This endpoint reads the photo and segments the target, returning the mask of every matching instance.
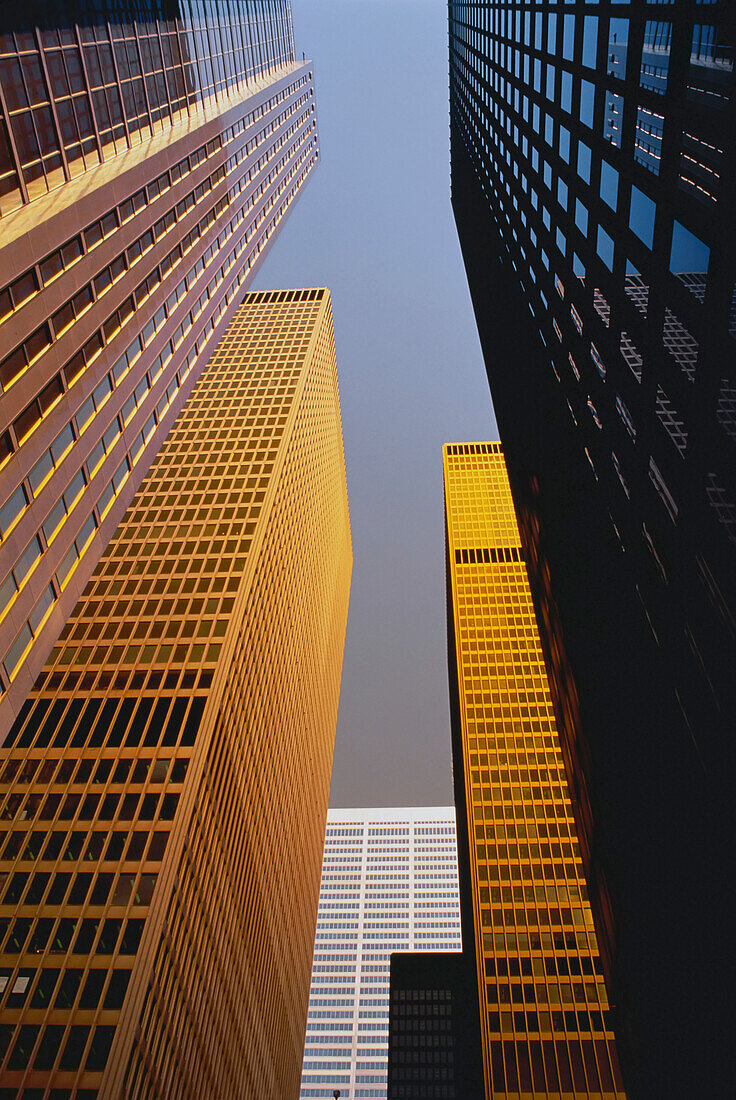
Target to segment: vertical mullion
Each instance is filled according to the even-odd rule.
[[[154,132],[154,124],[147,87],[147,74],[144,67],[137,23],[134,19],[132,22],[133,31],[141,69],[144,95],[149,119],[149,125],[152,136]]]
[[[178,50],[180,61],[183,91],[187,112],[187,116],[191,117],[191,110],[187,88],[186,71],[185,67],[184,54],[182,47],[182,35],[180,29],[180,22],[178,16],[174,21],[174,25]]]
[[[255,35],[252,34],[252,40],[254,36],[254,53],[257,58],[257,73],[254,69],[254,76],[259,77],[264,70],[262,51],[263,49],[262,36],[259,32],[258,15],[258,2],[255,0],[253,10],[256,21]]]
[[[89,77],[87,70],[82,41],[78,23],[74,23],[74,31],[80,58],[80,63],[89,104],[90,112],[94,129],[100,163],[104,163],[105,159],[96,116]]]
[[[10,117],[5,100],[2,85],[0,82],[0,109],[3,115],[7,130],[10,149],[13,157],[15,169],[19,184],[23,205],[28,204],[30,200],[23,174],[22,167],[14,137]]]
[[[219,104],[220,98],[216,68],[214,62],[215,53],[213,48],[213,44],[215,40],[216,32],[215,27],[211,26],[210,20],[205,18],[204,27],[204,36],[206,40],[209,53],[208,59],[212,75],[212,87],[214,95],[215,103]],[[216,28],[219,30],[219,20]]]
[[[194,52],[194,59],[198,76],[199,84],[199,103],[204,107],[205,95],[205,87],[203,79],[203,70],[200,61],[200,53],[197,40],[197,36],[193,14],[195,9],[193,9],[190,2],[189,8],[190,14],[190,30]]]
[[[128,148],[132,148],[132,142],[125,107],[125,102],[115,52],[115,48],[112,36],[111,24],[107,20],[106,25],[108,35],[116,81],[120,99],[121,111]]]
[[[288,37],[288,43],[289,59],[292,63],[295,60],[296,56],[291,8],[289,0],[282,0],[284,11],[284,16]]]
[[[273,0],[266,0],[267,6],[269,32],[270,38],[269,61],[268,70],[270,74],[274,68],[278,67],[276,61],[274,44],[276,40],[277,34],[275,24],[275,10]]]
[[[35,26],[34,30],[41,66],[49,98],[50,108],[54,124],[62,162],[62,167],[65,181],[68,182],[71,178],[60,126],[48,71],[39,28]],[[41,153],[42,165],[46,175],[43,153]],[[39,142],[39,151],[41,151]]]
[[[160,25],[160,22],[157,16],[156,25],[157,35],[161,57],[163,79],[166,90],[169,112],[170,121],[173,126],[174,120],[174,112],[172,99],[166,72],[166,61],[164,55]]]
[[[237,22],[236,26],[231,23],[231,29],[234,53],[234,64],[236,69],[238,90],[243,91],[247,86],[247,52],[243,36],[242,11],[241,5],[236,3]],[[241,76],[240,65],[237,55],[242,56],[242,61],[243,71]]]
[[[245,18],[243,37],[245,43],[247,38],[246,53],[246,87],[251,77],[255,80],[255,51],[251,27],[249,6],[246,6],[244,14]]]

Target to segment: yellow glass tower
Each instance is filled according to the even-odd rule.
[[[454,764],[460,850],[462,904],[472,909],[472,920],[463,920],[475,947],[486,1097],[623,1097],[610,1014],[561,749],[503,453],[499,442],[446,445],[444,461],[449,597],[448,616]]]
[[[318,289],[248,294],[230,325],[109,545],[0,754],[1,1012],[0,1078],[8,1094],[89,1097],[269,1097],[277,1100],[298,1095],[352,558],[329,292]]]

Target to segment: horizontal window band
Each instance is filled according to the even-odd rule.
[[[516,562],[525,560],[523,549],[519,547],[494,547],[490,548],[455,549],[455,564],[487,564],[503,562]]]

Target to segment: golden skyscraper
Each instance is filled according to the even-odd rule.
[[[318,289],[248,294],[240,307],[110,543],[0,754],[2,997],[0,1073],[4,1095],[89,1098],[285,1098],[298,1096],[352,558],[329,292]]]
[[[623,1097],[608,1003],[559,738],[502,449],[496,442],[445,445],[444,467],[450,606],[448,612],[455,782],[461,867],[465,872],[463,905],[472,906],[472,920],[463,923],[474,937],[486,1097]]]

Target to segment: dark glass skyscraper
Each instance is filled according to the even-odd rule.
[[[632,1096],[729,1095],[734,1086],[724,1005],[730,999],[729,890],[724,860],[732,835],[736,513],[735,340],[736,234],[732,198],[736,172],[732,135],[735,131],[732,13],[726,4],[487,2],[450,3],[450,77],[453,204],[552,678],[558,722],[575,772],[570,778],[603,955],[620,1012],[617,1031]]]
[[[282,0],[91,0],[79,3],[4,5],[0,37],[0,742],[6,733],[142,478],[245,291],[252,273],[318,158],[311,65],[295,57],[289,4]]]

